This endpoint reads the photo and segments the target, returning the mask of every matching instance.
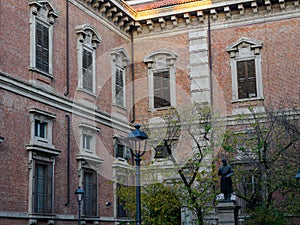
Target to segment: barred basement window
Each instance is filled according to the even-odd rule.
[[[153,74],[154,80],[154,108],[158,108],[171,106],[170,99],[170,80],[169,71],[164,71],[160,72],[156,72]]]
[[[52,207],[53,203],[52,200],[53,190],[52,188],[53,184],[52,163],[43,162],[41,161],[37,161],[34,166],[33,187],[33,212],[41,214],[50,213],[52,212]]]
[[[97,216],[97,175],[95,171],[88,169],[84,169],[84,182],[83,186],[85,194],[84,195],[84,215],[87,216]]]

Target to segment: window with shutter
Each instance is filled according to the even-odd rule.
[[[96,172],[92,170],[88,169],[85,169],[84,172],[84,186],[83,184],[84,190],[84,215],[87,216],[96,216],[97,214],[97,179]]]
[[[170,106],[170,88],[169,71],[162,71],[164,72],[160,72],[154,73],[153,78],[154,76],[154,108],[158,108]]]
[[[123,70],[116,68],[115,77],[115,99],[116,103],[122,106],[124,105],[124,85]]]
[[[257,97],[256,84],[255,64],[254,58],[250,60],[240,61],[237,62],[237,69],[238,89],[238,98],[240,99]]]
[[[82,87],[87,90],[91,92],[93,92],[93,57],[92,52],[87,50],[88,49],[83,49],[82,58]]]
[[[44,72],[49,72],[49,28],[41,23],[40,22],[36,22],[36,58],[35,56],[36,62],[35,61],[36,68]]]

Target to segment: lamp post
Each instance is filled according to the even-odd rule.
[[[140,125],[136,124],[135,126],[135,130],[129,133],[127,138],[132,156],[135,157],[136,165],[136,225],[141,225],[141,202],[140,183],[140,166],[141,156],[145,155],[146,145],[148,137],[146,133],[142,131],[140,131]]]
[[[81,225],[81,202],[83,201],[84,191],[80,186],[76,189],[75,194],[77,196],[78,208],[78,225]]]

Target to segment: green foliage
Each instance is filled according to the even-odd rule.
[[[223,147],[225,156],[230,160],[235,160],[237,157],[243,163],[235,165],[236,193],[238,197],[245,200],[247,207],[253,210],[255,207],[263,205],[270,209],[284,210],[284,208],[294,209],[296,206],[294,201],[284,202],[278,203],[278,195],[283,199],[289,198],[288,193],[296,193],[294,177],[297,172],[297,164],[300,160],[299,150],[300,144],[300,125],[299,118],[295,117],[283,110],[269,110],[262,114],[257,114],[250,108],[251,113],[239,116],[240,127],[235,126],[234,130],[228,131],[224,136]],[[281,206],[286,203],[285,207]]]
[[[176,190],[175,186],[169,186],[159,183],[146,185],[141,187],[142,218],[143,224],[148,225],[180,225],[180,212],[181,214],[180,194]],[[134,219],[136,215],[132,212],[135,212],[135,187],[126,187],[122,186],[124,187],[120,187],[117,193],[119,197],[125,204],[125,208],[129,210],[132,214],[131,215],[132,219]]]
[[[287,221],[283,214],[279,212],[274,210],[270,210],[264,207],[259,207],[250,212],[250,217],[246,219],[243,225],[290,225],[289,221],[288,223]]]

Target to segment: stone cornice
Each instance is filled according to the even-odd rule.
[[[186,29],[198,26],[207,23],[208,16],[211,20],[212,25],[218,23],[242,20],[249,18],[253,19],[254,15],[256,18],[283,14],[287,14],[290,12],[299,12],[299,0],[280,0],[276,1],[266,0],[236,0],[218,1],[206,0],[198,1],[145,11],[137,12],[123,0],[72,0],[78,2],[88,8],[106,21],[112,26],[126,34],[133,30],[136,36],[138,35],[160,33],[169,30],[175,31],[186,28]]]

